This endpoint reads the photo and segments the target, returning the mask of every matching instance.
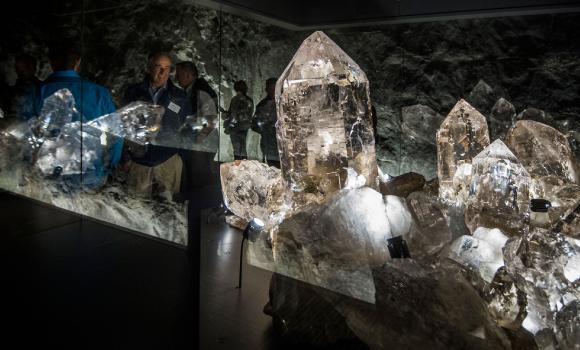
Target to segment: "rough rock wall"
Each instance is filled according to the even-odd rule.
[[[383,171],[391,175],[414,171],[431,178],[436,175],[434,136],[440,122],[457,100],[464,98],[487,116],[495,102],[501,97],[513,103],[518,114],[530,106],[546,111],[551,123],[562,131],[580,133],[580,42],[572,36],[580,31],[580,14],[563,14],[462,20],[336,29],[324,31],[353,58],[366,73],[371,83],[371,97],[378,114],[378,159]],[[12,56],[20,51],[30,52],[41,59],[41,78],[47,75],[46,43],[56,30],[84,37],[84,75],[109,87],[118,102],[126,85],[141,79],[148,51],[157,48],[172,50],[178,60],[194,60],[202,73],[217,91],[221,81],[221,105],[226,109],[233,93],[233,82],[240,79],[247,80],[255,105],[264,97],[264,80],[280,74],[302,41],[311,32],[293,32],[262,23],[190,4],[185,1],[155,1],[131,0],[105,11],[93,11],[103,7],[97,0],[86,1],[84,18],[78,12],[78,6],[61,5],[61,11],[73,14],[51,21],[30,19],[28,26],[19,31],[9,31],[0,41],[0,60],[8,83],[13,83]],[[257,158],[260,152],[258,135],[250,131],[248,146],[250,158]],[[221,161],[231,158],[231,146],[228,136],[221,133]]]

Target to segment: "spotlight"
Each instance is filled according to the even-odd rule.
[[[552,207],[551,202],[545,199],[531,199],[531,206],[530,210],[533,212],[548,212],[548,209]]]
[[[387,244],[388,248],[391,258],[411,258],[409,251],[406,241],[400,236],[395,236],[397,237],[387,238]]]
[[[53,169],[52,176],[54,178],[56,178],[60,176],[63,170],[63,167],[61,166],[57,166]]]
[[[530,220],[534,225],[539,226],[545,226],[549,224],[549,218],[548,209],[552,208],[551,202],[545,199],[537,198],[539,199],[531,199],[530,204]]]
[[[237,288],[241,289],[242,283],[242,270],[244,246],[244,241],[248,238],[251,242],[255,242],[264,227],[264,222],[257,218],[253,218],[247,225],[243,232],[242,237],[240,253],[239,270],[239,282]]]
[[[248,224],[243,232],[243,239],[248,239],[254,243],[262,230],[264,226],[264,222],[257,218],[253,218]]]

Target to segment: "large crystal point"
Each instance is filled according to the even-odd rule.
[[[510,130],[507,136],[506,143],[514,153],[530,174],[534,178],[556,177],[563,182],[576,182],[577,176],[574,167],[574,156],[568,142],[567,137],[557,130],[549,126],[533,120],[521,120],[516,123],[514,128]]]
[[[141,145],[151,143],[154,139],[161,126],[161,121],[164,111],[163,106],[147,104],[143,102],[137,101],[126,106],[113,113],[98,118],[89,122],[88,125],[92,126],[100,130],[126,139]]]
[[[460,204],[461,202],[458,196],[458,191],[454,185],[454,176],[457,170],[462,164],[471,163],[472,159],[486,147],[489,145],[489,137],[487,124],[484,116],[475,109],[464,100],[460,100],[455,106],[441,125],[437,133],[438,172],[440,197],[447,202]]]
[[[522,227],[529,217],[529,188],[531,181],[530,175],[514,155],[501,140],[497,139],[473,159],[472,183],[465,216],[466,223],[472,232],[478,227],[498,228],[511,235],[519,234]]]
[[[36,136],[42,140],[49,138],[55,139],[61,132],[66,124],[76,120],[80,120],[80,115],[75,105],[75,99],[71,92],[67,89],[61,89],[45,99],[41,111],[40,116],[37,120],[34,129]]]
[[[277,138],[280,152],[283,178],[286,186],[292,193],[294,202],[299,205],[308,202],[308,194],[325,196],[344,187],[348,175],[346,169],[350,167],[365,177],[367,186],[377,188],[377,168],[370,110],[369,83],[365,74],[353,60],[322,32],[318,31],[314,33],[304,41],[279,79],[276,88],[276,96],[278,108]]]

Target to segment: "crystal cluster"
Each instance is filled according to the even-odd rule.
[[[302,305],[304,296],[315,294],[324,300],[324,309],[332,308],[343,317],[348,328],[372,349],[409,348],[531,349],[577,349],[579,344],[580,266],[580,200],[572,154],[563,136],[554,129],[538,122],[521,120],[507,133],[506,144],[498,138],[491,145],[485,116],[461,99],[442,123],[437,135],[439,184],[412,173],[380,179],[380,194],[368,176],[372,162],[367,159],[372,142],[365,143],[365,133],[359,135],[357,147],[352,139],[358,123],[342,107],[368,104],[367,81],[362,90],[357,90],[357,79],[364,76],[354,62],[344,65],[345,56],[324,34],[315,33],[305,41],[277,85],[279,110],[278,133],[282,162],[282,172],[248,161],[222,166],[222,186],[228,205],[236,215],[246,219],[256,216],[268,220],[268,228],[258,240],[249,244],[248,258],[250,263],[288,277],[281,290],[273,283],[268,313],[289,324],[297,319],[296,305]],[[478,101],[492,112],[495,135],[502,135],[515,117],[515,107],[502,98],[495,104],[489,99]],[[530,200],[538,196],[551,199],[553,216],[542,227],[530,217]],[[391,250],[393,239],[404,242],[410,254],[401,259]],[[430,120],[438,119],[436,113],[418,107],[408,111]],[[298,290],[289,306],[286,293],[293,288]],[[361,107],[359,117],[365,123],[365,107]],[[319,307],[313,304],[308,312],[316,313]],[[311,330],[319,326],[313,322],[307,329]]]
[[[377,170],[372,127],[368,80],[365,74],[353,60],[322,32],[315,32],[304,41],[279,79],[276,87],[277,109],[278,113],[277,134],[281,160],[283,178],[293,202],[300,204],[308,203],[312,195],[324,197],[345,187],[348,175],[347,169],[351,168],[359,175],[364,176],[365,184],[374,188],[378,187]]]

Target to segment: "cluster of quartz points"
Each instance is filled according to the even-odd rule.
[[[159,140],[155,138],[160,128],[164,110],[162,106],[141,102],[134,102],[114,112],[84,123],[78,122],[82,119],[76,105],[74,97],[68,89],[62,89],[45,99],[40,115],[24,123],[11,126],[5,133],[26,145],[24,152],[27,158],[34,161],[41,172],[46,176],[57,175],[72,175],[86,173],[92,170],[96,161],[102,159],[104,150],[116,138],[122,138],[126,141],[134,143],[142,146],[152,144],[174,147],[185,147],[189,145],[173,144],[171,140]],[[188,126],[194,128],[188,120]]]
[[[282,163],[281,171],[250,160],[222,165],[222,187],[227,206],[242,219],[260,218],[267,224],[262,234],[248,246],[249,263],[276,272],[267,311],[287,325],[311,335],[317,324],[300,325],[303,313],[337,315],[336,322],[346,322],[347,328],[372,349],[401,348],[434,348],[508,349],[513,348],[576,349],[580,343],[580,196],[574,158],[565,136],[555,129],[536,121],[520,120],[512,126],[504,140],[490,141],[486,117],[461,99],[450,112],[437,133],[439,179],[427,182],[421,175],[411,173],[392,178],[383,177],[368,156],[375,154],[372,137],[368,138],[368,85],[357,91],[363,76],[355,62],[346,61],[344,52],[319,31],[306,40],[277,84],[278,139]],[[391,242],[399,237],[405,242],[411,257],[400,259]],[[552,207],[536,213],[530,205],[532,199],[548,200]],[[312,297],[321,302],[304,309],[300,306]]]

